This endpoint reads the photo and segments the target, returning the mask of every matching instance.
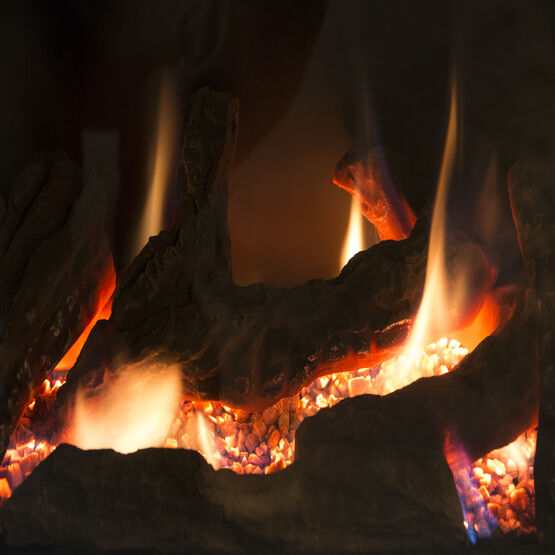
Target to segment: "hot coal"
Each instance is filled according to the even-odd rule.
[[[0,508],[0,520],[7,545],[73,545],[86,544],[106,548],[193,550],[230,553],[244,550],[292,552],[352,552],[394,549],[449,547],[464,544],[465,538],[462,515],[451,473],[439,446],[420,448],[389,441],[397,422],[392,419],[378,430],[371,421],[360,419],[353,423],[352,413],[341,411],[341,404],[325,410],[339,425],[330,435],[319,429],[316,442],[309,437],[328,420],[308,419],[300,428],[299,455],[294,463],[284,471],[264,476],[240,476],[228,470],[214,471],[198,453],[181,449],[148,449],[124,456],[110,450],[84,451],[63,444],[46,459]],[[310,428],[302,429],[312,420]]]

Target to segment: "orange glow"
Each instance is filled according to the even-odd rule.
[[[486,298],[480,310],[470,325],[453,333],[453,336],[470,351],[471,351],[486,337],[492,334],[498,327],[500,320],[500,306],[494,296],[490,294]]]
[[[116,274],[111,263],[99,287],[99,292],[96,305],[95,314],[85,329],[79,337],[56,366],[55,370],[68,370],[73,367],[89,335],[96,323],[100,320],[109,318],[111,314],[111,308],[116,282]]]
[[[169,71],[165,71],[161,78],[159,98],[156,137],[153,152],[150,177],[147,195],[139,228],[136,239],[135,250],[137,254],[145,245],[150,237],[158,234],[164,226],[164,216],[168,187],[171,180],[178,137],[178,107],[176,85]]]
[[[2,466],[0,480],[0,500],[7,498],[62,439],[71,441],[82,448],[112,448],[125,453],[152,446],[198,450],[214,469],[227,468],[239,474],[269,474],[286,468],[294,459],[296,430],[304,419],[347,398],[365,394],[386,395],[422,377],[439,376],[450,371],[485,337],[495,331],[500,321],[500,307],[493,295],[488,296],[471,324],[448,337],[442,336],[455,326],[465,295],[464,275],[455,291],[448,291],[444,256],[447,195],[455,158],[457,127],[457,97],[453,86],[448,130],[433,214],[424,294],[407,346],[401,355],[380,364],[371,357],[361,358],[351,353],[334,368],[335,373],[317,378],[298,393],[263,411],[247,413],[216,402],[182,401],[181,368],[141,365],[124,368],[114,378],[108,378],[95,397],[86,398],[82,392],[78,394],[72,422],[61,438],[53,436],[47,441],[37,441],[27,427],[13,437]],[[450,461],[459,495],[466,503],[464,526],[479,535],[488,535],[493,527],[490,515],[494,515],[502,531],[533,531],[534,485],[532,473],[536,434],[528,432],[506,447],[492,452],[473,463],[461,464],[462,452],[454,452]],[[154,169],[140,234],[137,240],[138,249],[162,227],[166,188],[169,180],[176,119],[170,81],[164,81],[161,94]],[[56,371],[71,368],[96,321],[110,316],[115,277],[113,270],[103,283],[95,317],[57,367]],[[349,223],[341,255],[341,267],[363,248],[362,216],[359,204],[352,198]],[[35,398],[28,406],[24,419],[54,400],[64,380],[53,375],[42,384]],[[393,349],[386,355],[392,357],[398,353]]]
[[[78,392],[73,418],[71,433],[71,442],[84,449],[112,448],[124,454],[142,448],[164,445],[172,421],[178,409],[181,397],[181,371],[178,366],[156,367],[141,364],[126,368],[103,385],[103,390],[93,398],[86,398],[83,393]]]
[[[348,227],[345,235],[340,258],[340,270],[345,266],[352,257],[363,249],[363,242],[362,213],[360,209],[360,205],[355,201],[354,197],[351,197],[350,214]]]

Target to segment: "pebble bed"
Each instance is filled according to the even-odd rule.
[[[184,401],[164,445],[169,448],[185,448],[198,450],[215,469],[228,468],[239,474],[268,474],[283,469],[294,461],[295,433],[302,420],[347,398],[367,393],[384,395],[407,385],[419,377],[439,375],[448,372],[469,352],[455,340],[443,338],[412,358],[399,357],[374,368],[338,373],[317,379],[294,396],[284,399],[264,411],[250,412],[232,409],[216,402],[208,403]],[[533,465],[535,449],[535,432],[528,432],[506,447],[494,451],[473,463],[452,468],[464,515],[465,522],[470,538],[488,537],[495,531],[504,534],[530,534],[535,533]],[[18,443],[11,443],[0,468],[0,500],[9,497],[12,492],[55,447],[47,441],[37,441],[20,429],[14,435]],[[43,385],[36,400],[28,406],[26,417],[35,409],[35,403],[52,403],[62,380],[56,381],[53,386],[48,379]]]

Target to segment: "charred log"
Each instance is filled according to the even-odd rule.
[[[537,447],[534,466],[534,475],[536,487],[536,514],[539,540],[551,547],[555,547],[555,282],[555,166],[524,164],[515,164],[509,172],[509,189],[513,216],[517,229],[519,241],[530,285],[534,292],[535,310],[538,326],[538,340],[540,379],[540,399]]]
[[[270,405],[294,393],[317,376],[342,368],[373,365],[394,354],[406,337],[422,293],[425,274],[429,228],[425,217],[404,242],[385,241],[355,256],[336,279],[314,280],[289,290],[259,283],[246,287],[235,286],[232,281],[227,216],[227,177],[235,145],[238,113],[237,102],[227,95],[203,89],[192,96],[182,149],[181,176],[183,203],[176,226],[152,238],[123,277],[115,297],[111,319],[96,326],[59,396],[60,405],[68,404],[79,386],[92,390],[101,383],[106,369],[116,372],[118,365],[148,360],[182,364],[186,395],[190,398],[222,401],[228,405],[252,409]],[[452,227],[448,230],[447,259],[452,281],[470,264],[473,284],[467,317],[471,317],[495,281],[496,273],[479,245]]]
[[[284,471],[264,476],[242,476],[228,470],[214,471],[197,452],[171,449],[148,449],[125,455],[109,451],[83,451],[68,445],[59,446],[25,481],[0,508],[0,519],[5,541],[10,546],[86,544],[107,549],[132,549],[179,552],[226,553],[354,553],[439,547],[450,548],[464,544],[465,536],[462,513],[451,473],[439,446],[434,449],[413,448],[394,444],[387,437],[397,423],[389,423],[385,413],[380,443],[371,443],[364,435],[334,436],[316,446],[314,441],[301,450],[306,455]],[[361,420],[357,417],[354,421],[341,419],[345,431]],[[356,428],[361,435],[373,423],[367,422]],[[83,496],[82,491],[95,493]]]
[[[338,426],[345,426],[358,436],[361,426],[368,426],[365,432],[370,437],[390,420],[394,420],[392,443],[418,447],[443,445],[449,459],[451,447],[464,449],[470,460],[474,460],[494,449],[504,446],[537,423],[538,381],[533,316],[526,307],[521,294],[514,298],[514,291],[503,291],[504,323],[496,332],[485,339],[450,372],[440,376],[422,378],[409,385],[386,396],[365,395],[342,401],[335,407],[338,411],[323,410],[306,421],[306,425],[297,432],[297,455],[303,457],[302,446],[312,442],[325,441],[323,435],[349,434],[339,430]]]
[[[264,476],[241,476],[227,470],[215,471],[197,454],[189,451],[150,449],[123,456],[108,450],[84,452],[64,444],[42,463],[0,508],[0,520],[7,545],[63,545],[86,543],[105,548],[194,550],[200,548],[209,552],[236,552],[246,546],[255,551],[353,552],[442,547],[453,547],[465,541],[462,515],[450,471],[443,456],[446,440],[456,439],[471,459],[507,443],[534,424],[537,414],[537,367],[533,364],[535,349],[534,315],[529,312],[520,293],[514,289],[497,292],[502,309],[501,329],[486,339],[449,374],[419,380],[412,385],[384,397],[364,395],[341,402],[306,419],[297,430],[295,461],[287,470]],[[93,496],[82,496],[83,490],[96,492]],[[113,503],[117,491],[118,505]]]
[[[414,225],[416,218],[412,210],[394,184],[407,183],[408,177],[400,161],[380,147],[376,147],[368,151],[354,149],[347,152],[338,163],[334,171],[333,179],[335,184],[344,189],[359,202],[364,216],[375,226],[381,240],[393,239],[400,240],[408,237]]]
[[[109,245],[103,227],[105,204],[103,188],[94,177],[84,177],[64,153],[44,154],[37,154],[16,180],[0,224],[0,402],[0,452],[4,453],[11,434],[35,390],[43,381],[90,322],[98,305],[100,287],[106,284],[106,276],[114,276]]]

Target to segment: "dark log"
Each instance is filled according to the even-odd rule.
[[[383,242],[355,256],[336,279],[313,280],[289,290],[260,283],[241,288],[232,282],[227,215],[227,177],[235,144],[237,125],[237,102],[228,95],[203,89],[192,96],[182,149],[181,176],[183,203],[176,226],[151,239],[124,276],[116,293],[111,320],[97,325],[58,397],[61,405],[68,405],[79,386],[92,390],[102,382],[105,370],[116,371],[119,365],[147,360],[182,364],[186,396],[193,399],[219,400],[231,406],[253,409],[268,406],[294,393],[317,376],[343,368],[369,367],[393,355],[403,342],[420,301],[425,275],[429,227],[425,217],[407,240]],[[473,316],[497,275],[480,246],[463,233],[450,226],[447,235],[447,264],[452,282],[469,266],[471,275],[467,318]]]
[[[108,278],[114,275],[109,245],[103,229],[105,204],[103,187],[94,176],[84,177],[64,153],[37,154],[16,180],[0,228],[0,454],[4,453],[13,430],[36,389],[81,334],[94,315]]]
[[[534,474],[536,494],[536,520],[540,542],[555,548],[555,166],[524,164],[513,165],[509,172],[509,187],[511,206],[529,282],[534,292],[535,314],[538,325],[538,337],[540,380],[540,401],[537,446],[534,467]]]
[[[63,444],[41,464],[0,508],[0,523],[8,546],[48,545],[65,546],[86,545],[104,548],[203,553],[362,553],[389,550],[452,548],[465,542],[462,513],[451,473],[439,447],[423,449],[393,443],[387,438],[393,427],[384,413],[385,426],[380,431],[381,441],[371,442],[363,435],[335,435],[314,447],[315,441],[300,450],[306,455],[276,474],[242,476],[227,470],[214,471],[197,452],[178,449],[147,449],[123,456],[110,450],[84,451]],[[373,426],[369,421],[356,427],[360,434]],[[358,421],[340,419],[345,431]]]
[[[360,204],[362,212],[367,219],[374,225],[381,240],[391,239],[396,240],[406,239],[413,228],[416,218],[412,210],[403,196],[399,193],[395,183],[407,185],[407,173],[402,171],[402,164],[395,156],[387,152],[381,147],[376,147],[367,151],[354,149],[347,152],[338,163],[334,171],[333,182],[350,193]]]
[[[428,446],[443,445],[449,459],[454,453],[450,450],[462,448],[471,462],[492,450],[506,445],[536,424],[538,405],[538,376],[533,315],[526,306],[522,294],[512,289],[502,291],[501,303],[507,313],[500,328],[485,339],[450,372],[441,376],[421,378],[408,386],[382,397],[365,395],[342,401],[335,413],[324,410],[306,421],[306,427],[297,432],[297,442],[305,432],[309,436],[298,443],[297,454],[303,456],[302,445],[324,441],[324,435],[342,433],[337,426],[346,425],[357,436],[360,432],[360,426],[368,426],[367,433],[370,437],[390,420],[394,420],[392,443],[422,448]],[[338,414],[343,416],[335,423]]]
[[[295,462],[282,472],[264,476],[240,476],[228,470],[213,471],[197,453],[180,450],[148,449],[124,456],[109,450],[84,452],[64,444],[41,464],[0,508],[0,522],[8,546],[89,544],[104,548],[191,550],[201,548],[209,552],[265,551],[296,552],[362,552],[442,547],[452,548],[465,541],[461,511],[450,471],[442,453],[453,437],[471,460],[505,444],[534,424],[537,414],[537,368],[534,364],[535,344],[534,314],[527,308],[522,293],[514,288],[498,292],[502,313],[500,330],[487,338],[449,374],[423,379],[386,397],[364,395],[341,402],[306,419],[297,430]],[[94,491],[93,495],[82,496],[82,491]]]

